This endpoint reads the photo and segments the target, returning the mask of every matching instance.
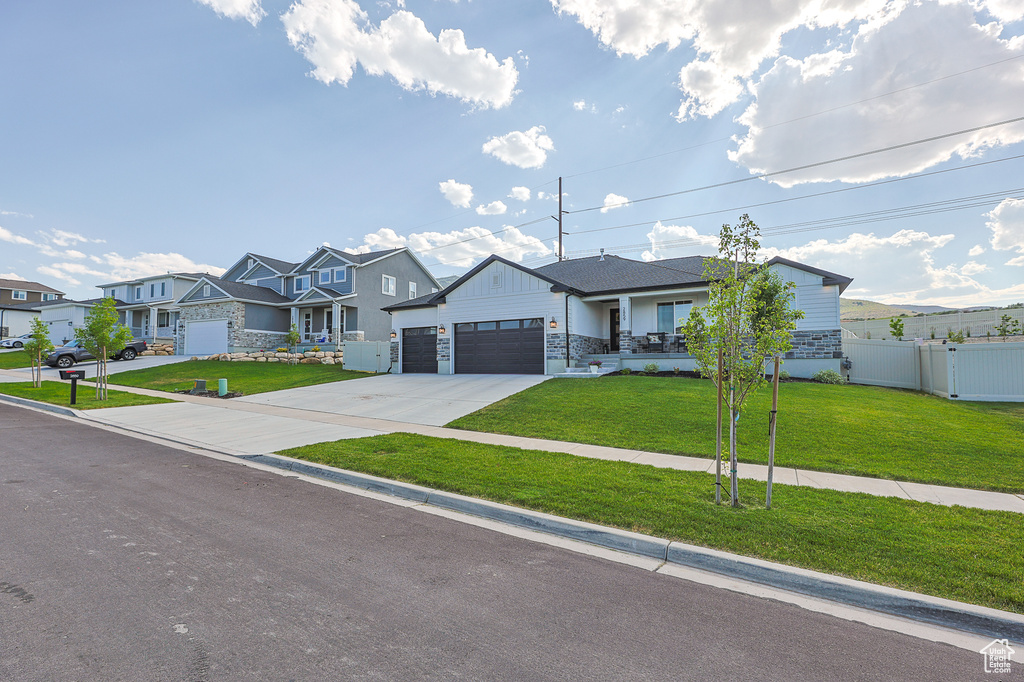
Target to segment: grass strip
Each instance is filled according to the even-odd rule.
[[[109,389],[107,401],[96,400],[94,384],[78,384],[75,406],[70,405],[70,382],[43,381],[40,388],[35,388],[31,382],[22,382],[0,383],[0,393],[55,405],[83,410],[166,403],[175,401],[168,399],[141,395]]]
[[[109,383],[171,392],[192,388],[196,379],[205,379],[209,389],[216,389],[220,378],[227,378],[228,390],[248,395],[372,376],[375,374],[342,369],[339,365],[290,365],[285,363],[229,362],[198,360],[171,364],[117,373],[109,377]]]
[[[794,382],[780,385],[776,466],[1015,493],[1024,492],[1024,403],[958,402],[912,391],[866,386],[840,386]],[[702,457],[714,458],[716,389],[709,380],[611,375],[597,380],[550,380],[447,424],[453,428]],[[751,395],[738,423],[739,461],[767,464],[770,388]]]
[[[28,353],[22,350],[16,350],[16,351],[0,353],[0,369],[7,369],[26,368],[31,365],[31,359]]]
[[[738,509],[713,504],[713,477],[704,473],[662,469],[646,465],[581,458],[570,455],[406,434],[393,434],[360,439],[321,443],[282,451],[283,455],[530,509],[861,580],[1024,614],[1024,523],[1018,514],[925,504],[901,499],[779,485],[773,487],[773,510],[763,508],[765,484],[746,480],[739,483],[744,506]]]

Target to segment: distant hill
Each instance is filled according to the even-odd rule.
[[[913,305],[890,305],[867,300],[850,299],[840,298],[840,307],[841,319],[845,320],[860,319],[875,319],[896,317],[902,315],[914,315],[920,313],[934,313],[950,311],[956,309],[939,306]]]

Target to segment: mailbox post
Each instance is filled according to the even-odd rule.
[[[70,405],[76,405],[77,381],[85,379],[85,370],[59,370],[60,376],[62,380],[71,380],[71,386]]]

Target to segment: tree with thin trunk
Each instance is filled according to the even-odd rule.
[[[292,323],[289,330],[286,335],[286,339],[289,349],[289,364],[297,364],[298,360],[294,356],[296,352],[296,346],[301,342],[301,336],[296,324]]]
[[[95,395],[97,400],[107,400],[107,363],[109,356],[121,352],[132,339],[131,329],[119,322],[114,298],[107,297],[102,299],[86,313],[84,326],[75,329],[75,339],[83,345],[89,353],[96,357]]]
[[[40,388],[42,379],[41,371],[42,363],[42,358],[54,350],[54,345],[49,337],[49,326],[37,316],[32,319],[30,330],[30,336],[23,345],[23,350],[28,353],[31,359],[32,378],[34,387]]]
[[[729,460],[730,498],[732,506],[739,506],[737,471],[737,424],[747,396],[765,383],[765,366],[770,359],[780,356],[791,348],[790,333],[804,313],[791,307],[795,297],[793,284],[784,282],[778,274],[756,260],[760,245],[758,228],[745,213],[736,226],[724,224],[720,233],[719,258],[706,259],[704,266],[704,277],[709,283],[709,303],[693,308],[687,321],[682,324],[688,347],[702,376],[712,379],[720,389],[724,388],[729,420]],[[721,478],[719,473],[717,483],[720,491]]]

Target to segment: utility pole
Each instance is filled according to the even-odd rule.
[[[563,213],[562,206],[562,177],[560,176],[558,180],[559,185],[558,210],[558,215],[557,219],[558,223],[558,261],[563,260],[563,226],[562,217]]]

